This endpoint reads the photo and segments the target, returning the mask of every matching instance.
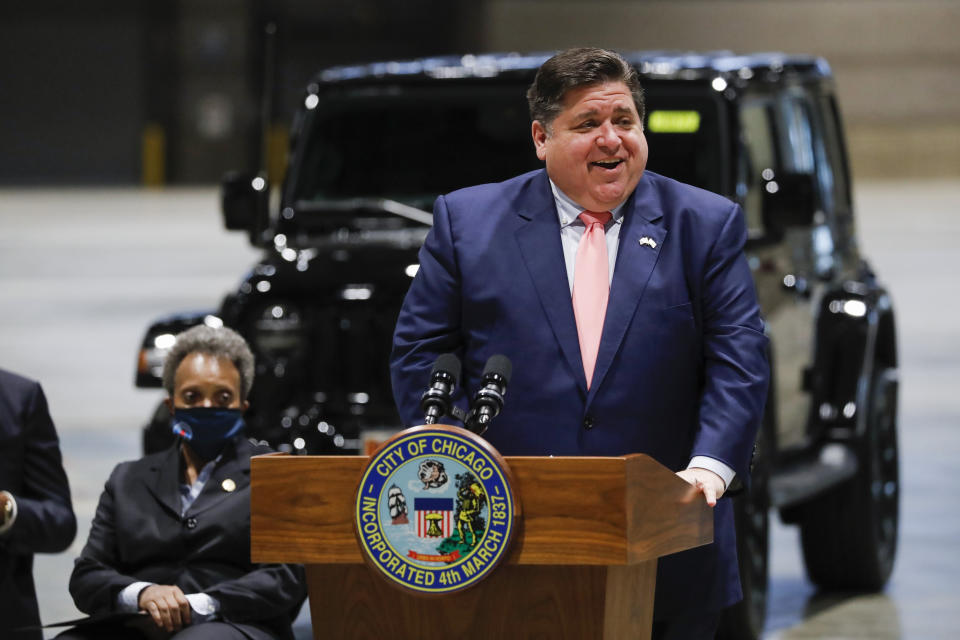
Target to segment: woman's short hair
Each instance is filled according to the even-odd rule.
[[[641,122],[645,114],[644,96],[637,71],[616,52],[598,48],[573,48],[558,53],[542,64],[527,92],[527,97],[531,120],[540,122],[548,132],[553,121],[563,108],[564,97],[571,89],[610,82],[623,82],[630,91]]]
[[[175,374],[182,361],[191,353],[202,353],[229,359],[237,369],[240,379],[241,400],[245,400],[251,389],[254,377],[254,357],[246,341],[235,331],[226,327],[214,328],[204,325],[198,325],[178,334],[174,344],[164,361],[162,377],[165,390],[172,398],[175,390]]]

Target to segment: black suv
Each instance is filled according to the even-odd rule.
[[[750,639],[762,631],[766,589],[769,506],[778,508],[783,521],[800,524],[805,562],[812,581],[824,588],[880,589],[891,574],[898,529],[897,350],[892,301],[857,248],[849,173],[839,110],[829,65],[819,58],[771,54],[740,56],[724,53],[685,56],[646,51],[625,56],[640,72],[647,98],[646,132],[651,170],[724,195],[744,206],[749,229],[748,255],[772,344],[773,385],[757,450],[751,494],[736,498],[745,602],[726,612],[721,635]],[[311,80],[293,124],[288,169],[276,208],[269,207],[269,185],[261,175],[237,173],[226,176],[221,190],[226,228],[247,231],[264,256],[216,311],[169,316],[150,327],[142,343],[136,385],[160,387],[159,368],[175,333],[200,322],[231,325],[248,339],[258,359],[248,423],[251,434],[291,453],[364,453],[366,443],[399,428],[387,369],[392,332],[403,297],[417,268],[417,251],[431,223],[430,207],[436,195],[474,184],[497,181],[537,168],[524,93],[547,54],[437,58],[332,68]],[[171,441],[162,405],[145,431],[145,448],[156,449]]]

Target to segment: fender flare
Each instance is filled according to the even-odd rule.
[[[889,294],[883,286],[850,280],[826,293],[820,302],[816,328],[814,363],[807,381],[812,398],[808,427],[808,432],[814,441],[854,441],[866,433],[870,388],[875,369],[879,366],[896,369],[898,360],[893,305]]]

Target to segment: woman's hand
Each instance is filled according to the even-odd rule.
[[[172,585],[151,585],[141,591],[138,600],[138,607],[150,614],[157,626],[169,631],[177,631],[191,623],[191,606],[180,588]]]

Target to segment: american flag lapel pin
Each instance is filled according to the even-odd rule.
[[[652,249],[656,249],[657,245],[656,241],[651,238],[647,236],[644,236],[639,239],[639,245],[643,246],[647,246]]]

